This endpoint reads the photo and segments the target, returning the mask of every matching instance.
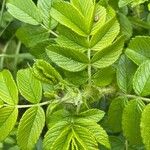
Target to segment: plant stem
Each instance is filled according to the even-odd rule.
[[[48,30],[48,32],[52,34],[57,37],[58,37],[58,34],[53,31],[52,30],[47,28],[45,25],[41,24],[41,25],[44,29]]]
[[[0,14],[0,27],[1,27],[3,15],[5,4],[6,0],[3,0],[2,6]]]
[[[47,101],[45,102],[40,103],[36,104],[24,105],[13,105],[15,106],[6,104],[2,105],[5,107],[15,107],[20,109],[21,108],[28,108],[32,107],[41,106],[47,105],[51,103],[51,101]]]
[[[5,55],[5,54],[10,43],[10,41],[8,41],[5,46],[2,52],[3,54],[0,55]],[[0,60],[0,70],[4,69],[3,68],[4,61],[4,57],[3,56]]]
[[[88,66],[88,82],[90,86],[91,84],[91,65],[89,62]],[[88,49],[88,56],[89,60],[90,63],[91,56],[91,51],[92,50]]]
[[[140,99],[146,102],[150,102],[150,98],[147,98],[139,96],[127,94],[118,94],[124,96],[125,96],[129,98],[138,99]]]
[[[19,58],[29,59],[33,59],[33,56],[29,53],[23,53],[19,54],[15,55],[17,54],[0,54],[0,57],[13,58],[17,56]]]
[[[128,150],[128,141],[126,139],[125,144],[125,150]]]
[[[21,42],[19,41],[17,45],[16,52],[15,53],[16,57],[14,59],[14,71],[16,74],[17,69],[18,55],[20,51],[21,46]]]

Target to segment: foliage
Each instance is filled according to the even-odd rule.
[[[25,0],[3,0],[0,4],[1,8],[0,17],[0,70],[0,149],[19,149],[28,150],[32,149],[59,150],[94,150],[103,149],[120,150],[124,149],[128,150],[150,150],[150,145],[149,141],[150,135],[149,120],[150,108],[149,104],[150,100],[150,22],[149,4],[148,0],[118,0],[114,1],[110,0]]]

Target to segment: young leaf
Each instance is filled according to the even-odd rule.
[[[93,66],[97,68],[104,68],[109,66],[113,64],[119,57],[122,52],[122,50],[124,43],[124,37],[120,37],[120,38],[116,40],[113,44],[105,48],[100,51],[99,51],[93,56],[91,61],[92,65]]]
[[[3,107],[5,108],[0,108],[0,134],[1,132],[0,137],[0,141],[3,141],[9,134],[14,127],[17,120],[18,114],[18,110],[17,108],[9,107]]]
[[[148,61],[150,60],[146,61],[142,64],[140,65],[135,74],[133,80],[133,86],[134,90],[137,94],[142,96],[146,96],[150,95],[150,87],[149,89],[150,85],[150,61]]]
[[[84,16],[72,5],[68,2],[57,2],[59,3],[54,3],[53,7],[50,12],[52,17],[56,20],[61,24],[66,26],[71,29],[75,32],[82,36],[86,36],[88,34],[88,30],[86,24]]]
[[[14,17],[23,22],[28,23],[34,25],[38,25],[42,22],[41,15],[39,12],[39,11],[36,6],[32,0],[25,0],[27,1],[21,0],[8,0],[7,4],[6,5],[8,9],[8,12]]]
[[[53,83],[56,84],[61,81],[63,80],[59,73],[54,69],[56,68],[53,68],[50,64],[45,61],[41,60],[38,60],[34,63],[33,68],[33,74],[40,80],[44,82],[51,83],[49,84]]]
[[[125,108],[123,112],[122,122],[123,132],[125,136],[130,143],[130,144],[134,145],[138,145],[142,144],[142,140],[140,132],[140,125],[141,115],[143,110],[145,106],[145,105],[142,100],[138,99],[134,99],[136,100],[131,100]]]
[[[92,79],[94,83],[96,86],[100,86],[101,87],[106,86],[112,83],[113,80],[115,76],[115,69],[111,66],[109,67],[100,69],[93,75]]]
[[[17,74],[17,82],[19,90],[22,96],[27,100],[32,103],[39,103],[42,97],[42,87],[41,82],[34,77],[32,72],[31,69],[27,68],[29,69],[23,69],[18,71]]]
[[[31,47],[32,47],[41,42],[47,41],[49,38],[49,33],[43,28],[39,26],[25,25],[21,27],[17,30],[16,35],[19,40],[21,40],[22,43],[26,45],[24,46]]]
[[[133,77],[137,67],[136,66],[133,62],[132,62],[124,55],[122,55],[119,60],[117,68],[117,83],[120,89],[125,93],[130,93],[132,89]]]
[[[150,131],[150,125],[149,127],[150,123],[150,117],[149,119],[150,111],[150,104],[146,106],[142,114],[141,123],[140,127],[141,125],[141,135],[143,140],[143,144],[144,143],[147,150],[149,150],[150,148],[150,142],[149,141],[150,137],[150,133],[149,135]]]
[[[112,44],[112,43],[115,39],[119,32],[120,28],[118,23],[116,19],[117,18],[114,18],[104,24],[93,36],[91,39],[91,43],[90,46],[92,50],[99,51],[105,48],[111,44]]]
[[[109,107],[108,114],[108,124],[112,132],[120,132],[122,129],[122,123],[121,125],[122,120],[122,116],[124,108],[127,104],[128,101],[126,97],[117,97],[119,98],[115,98],[114,101],[113,99]]]
[[[138,65],[142,64],[145,60],[149,60],[150,58],[150,52],[149,54],[150,48],[150,37],[148,36],[138,36],[134,38],[130,41],[130,42],[128,47],[125,52],[125,53],[132,61]]]
[[[12,105],[16,105],[18,102],[18,90],[15,82],[11,74],[8,70],[2,70],[4,71],[0,72],[0,99],[4,101],[6,103]]]
[[[21,149],[25,150],[34,148],[34,146],[39,138],[40,135],[45,124],[45,115],[44,110],[40,107],[36,106],[38,107],[32,107],[27,110],[23,115],[19,124],[18,131],[17,140],[19,145]]]
[[[67,48],[66,47],[62,47],[57,45],[51,45],[47,47],[47,53],[50,59],[59,66],[66,70],[74,72],[77,72],[82,70],[86,68],[89,61],[86,55],[76,50]]]

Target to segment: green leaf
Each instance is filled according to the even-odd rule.
[[[125,108],[124,108],[122,120],[122,124],[123,132],[125,136],[129,142],[130,144],[134,145],[138,145],[142,144],[142,140],[140,132],[140,127],[141,115],[145,105],[142,100],[138,99],[134,99],[136,100],[131,100]]]
[[[24,46],[31,47],[32,47],[41,42],[47,41],[49,39],[49,35],[48,31],[43,28],[39,26],[36,26],[28,25],[27,24],[21,27],[17,30],[16,35],[19,40],[21,40],[22,43],[26,45]]]
[[[39,9],[42,15],[42,17],[44,25],[46,25],[47,28],[50,28],[51,26],[51,20],[50,11],[52,3],[52,0],[38,0],[37,5],[37,6]]]
[[[146,61],[142,64],[140,65],[135,74],[133,80],[133,86],[134,90],[136,93],[137,94],[142,96],[146,96],[150,95],[150,87],[149,89],[150,85],[150,61],[148,61],[150,60]]]
[[[7,4],[6,5],[9,13],[14,17],[23,22],[28,23],[34,25],[38,25],[42,22],[41,15],[39,12],[39,11],[36,6],[32,0],[25,0],[27,1],[21,0],[8,0]]]
[[[57,139],[61,137],[62,133],[68,130],[68,123],[64,121],[62,121],[60,122],[55,124],[53,127],[49,129],[44,138],[43,144],[43,148],[46,150],[53,150],[52,148],[54,147],[52,147],[54,143],[56,140]]]
[[[95,17],[94,15],[94,21],[91,32],[91,35],[93,35],[99,31],[99,30],[104,24],[106,20],[106,9],[103,7],[97,4],[95,10],[95,15],[94,13]]]
[[[51,45],[47,47],[47,53],[50,59],[59,66],[66,70],[74,72],[77,72],[82,70],[86,68],[89,60],[88,59],[86,55],[76,50],[67,48],[66,47],[62,47],[57,45]]]
[[[117,83],[120,89],[125,93],[130,93],[132,89],[132,85],[133,77],[137,67],[136,66],[133,62],[132,62],[124,55],[122,55],[119,60],[117,68]]]
[[[71,3],[81,12],[79,13],[83,13],[82,14],[85,18],[86,25],[88,30],[88,33],[90,33],[92,25],[93,25],[93,17],[95,6],[93,0],[87,0],[89,1],[85,0],[71,0]]]
[[[8,70],[2,70],[4,71],[0,72],[0,99],[4,101],[6,103],[12,105],[17,105],[18,101],[18,90],[15,82],[11,74]]]
[[[108,136],[105,130],[99,125],[92,121],[90,121],[87,119],[84,119],[80,120],[76,120],[76,124],[78,124],[78,125],[83,127],[89,130],[96,140],[97,142],[109,149],[110,149],[110,146]]]
[[[5,108],[0,108],[0,134],[1,132],[0,137],[0,141],[3,141],[9,134],[14,127],[17,120],[18,114],[18,110],[17,108],[9,107],[3,107]]]
[[[117,97],[119,98],[115,98],[114,101],[113,99],[109,107],[108,114],[108,125],[110,128],[112,132],[121,132],[122,128],[122,123],[121,125],[122,120],[122,116],[124,108],[127,104],[128,101],[126,97]]]
[[[89,110],[82,112],[77,116],[77,118],[82,120],[83,119],[87,119],[91,121],[98,122],[104,117],[105,114],[106,113],[98,109],[89,109]]]
[[[57,149],[62,150],[69,150],[70,145],[72,138],[73,135],[70,128],[68,128],[64,130],[61,134],[52,145],[51,149],[54,150],[59,150]]]
[[[73,129],[72,130],[74,137],[81,146],[83,150],[98,150],[98,145],[95,139],[93,134],[86,128],[79,125],[74,125]]]
[[[78,72],[74,72],[64,71],[65,79],[66,81],[78,86],[81,85],[82,85],[87,82],[88,78],[88,76],[86,70]]]
[[[120,28],[121,32],[121,34],[125,35],[126,37],[126,39],[130,39],[130,37],[131,37],[133,33],[133,29],[132,25],[130,21],[123,13],[120,13],[118,14],[119,18],[120,26],[121,30]]]
[[[29,69],[23,69],[18,71],[17,74],[17,82],[19,90],[22,96],[27,100],[32,103],[39,103],[42,97],[42,86],[39,80],[38,80],[34,77],[32,72],[31,69],[27,68]]]
[[[147,150],[149,150],[150,148],[150,142],[149,141],[150,137],[150,133],[149,135],[150,131],[150,125],[149,127],[150,123],[150,117],[149,119],[150,111],[150,104],[146,106],[142,114],[141,123],[140,127],[141,125],[141,135],[143,140],[143,144],[144,143]]]
[[[66,121],[70,120],[68,119],[71,118],[71,114],[66,110],[62,109],[59,110],[54,112],[55,113],[50,113],[50,110],[47,110],[46,119],[47,124],[48,128],[54,127],[52,126],[56,124],[59,122]]]
[[[41,42],[30,48],[29,51],[36,59],[42,59],[46,61],[50,61],[50,60],[47,55],[46,52],[46,48],[49,44],[51,41],[48,40],[48,41]]]
[[[111,145],[111,150],[124,150],[125,148],[125,142],[123,138],[122,137],[110,136],[109,138]]]
[[[87,50],[89,46],[89,44],[87,38],[81,36],[74,32],[70,29],[64,26],[60,25],[58,27],[58,31],[60,34],[60,35],[57,39],[56,37],[56,42],[60,45],[66,47],[74,49],[81,51],[83,51],[83,52]]]
[[[2,108],[4,103],[1,99],[0,102],[0,108]]]
[[[119,57],[122,52],[122,50],[124,43],[124,38],[123,36],[118,39],[111,45],[105,48],[100,51],[99,51],[96,53],[95,54],[92,58],[91,63],[92,61],[92,66],[96,67],[97,68],[104,68],[109,66],[113,64]]]
[[[110,84],[111,84],[111,83],[113,80],[115,76],[115,69],[111,66],[106,68],[100,69],[93,75],[92,79],[94,82],[96,86],[100,86],[101,87],[106,86]]]
[[[57,2],[59,3],[54,3],[53,7],[50,12],[52,17],[61,24],[66,26],[71,29],[75,32],[82,36],[86,36],[88,33],[88,31],[84,16],[72,5],[68,2]]]
[[[91,39],[91,43],[90,46],[92,50],[99,51],[105,48],[111,44],[112,44],[113,40],[114,41],[118,34],[120,29],[118,21],[117,22],[116,18],[114,18],[104,24],[93,36]]]
[[[45,124],[45,115],[44,110],[40,107],[36,106],[38,107],[32,107],[27,110],[23,115],[19,124],[18,131],[17,140],[19,145],[22,150],[29,150],[34,148],[34,146],[39,138],[40,135]]]
[[[53,68],[50,64],[45,61],[44,62],[41,58],[41,60],[38,60],[34,63],[33,68],[33,74],[40,80],[44,82],[51,83],[49,84],[53,83],[56,84],[61,81],[63,80],[59,73],[54,69],[56,68]]]
[[[125,52],[125,53],[132,61],[138,65],[139,65],[145,61],[145,60],[149,60],[150,58],[150,52],[149,54],[150,48],[150,37],[148,36],[137,36],[131,40],[128,47]]]
[[[131,6],[134,7],[143,3],[149,0],[119,0],[119,4],[118,2],[119,7],[123,7],[129,4],[133,5]]]

